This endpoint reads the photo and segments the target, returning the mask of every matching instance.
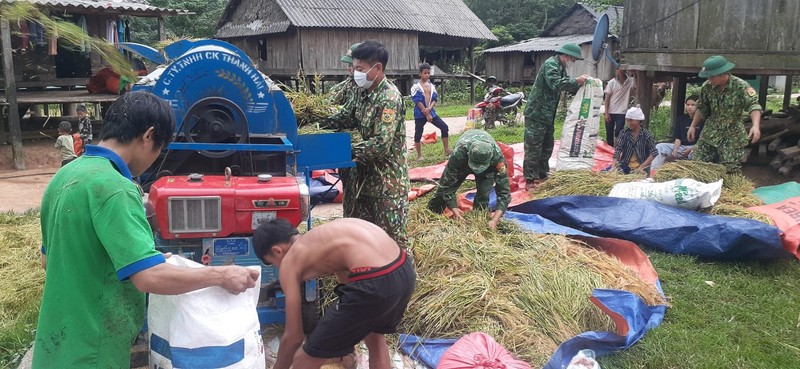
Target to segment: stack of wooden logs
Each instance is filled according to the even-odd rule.
[[[762,159],[773,157],[769,162],[771,167],[775,169],[780,173],[787,176],[797,169],[800,169],[800,111],[795,108],[791,108],[786,112],[781,112],[766,116],[762,120],[760,128],[761,132],[761,138],[757,144],[758,150],[758,157]]]

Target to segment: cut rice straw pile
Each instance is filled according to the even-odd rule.
[[[643,175],[627,175],[614,171],[596,173],[586,170],[567,170],[551,173],[548,179],[541,184],[532,194],[536,198],[543,198],[561,196],[583,195],[596,196],[607,196],[615,184],[641,180],[645,178]]]
[[[640,295],[649,305],[664,304],[663,298],[653,286],[645,283],[631,270],[615,259],[580,242],[556,235],[538,235],[523,233],[512,223],[502,222],[499,232],[487,231],[485,215],[478,212],[468,213],[467,223],[481,226],[472,227],[440,216],[420,207],[411,208],[408,228],[417,270],[416,290],[399,331],[430,338],[457,338],[472,332],[484,332],[492,336],[512,353],[536,367],[542,367],[560,343],[586,330],[615,331],[611,320],[588,300],[594,288],[624,289]]]
[[[755,187],[749,179],[739,173],[727,173],[723,165],[687,160],[680,160],[666,164],[659,169],[654,177],[657,182],[661,182],[689,178],[705,183],[711,183],[723,179],[723,186],[720,198],[709,213],[716,215],[751,219],[770,224],[774,224],[769,217],[746,208],[763,205],[763,201],[752,193]],[[536,198],[576,195],[607,196],[615,184],[643,180],[644,176],[634,175],[626,175],[615,172],[607,172],[595,173],[585,170],[574,170],[570,171],[558,171],[551,174],[547,181],[533,191],[532,195]]]
[[[32,309],[38,311],[38,307],[41,296],[45,273],[41,266],[40,256],[41,234],[39,226],[39,215],[36,211],[23,214],[8,213],[0,213],[0,261],[0,332],[12,332],[24,317],[25,313]],[[31,326],[29,331],[36,327]]]

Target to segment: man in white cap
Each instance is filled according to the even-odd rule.
[[[693,159],[706,162],[718,163],[724,165],[729,172],[741,170],[741,162],[746,153],[745,147],[748,143],[748,138],[753,144],[760,139],[760,124],[762,107],[758,103],[758,96],[754,89],[745,81],[728,73],[736,66],[721,56],[717,55],[709,58],[704,62],[698,77],[709,78],[702,86],[697,104],[697,110],[687,134],[690,141],[697,139],[695,130],[698,124],[705,118],[704,128],[695,148]],[[748,112],[752,122],[752,128],[747,133],[742,120],[742,111]]]
[[[615,148],[613,166],[615,169],[626,174],[637,173],[649,175],[651,163],[658,154],[655,143],[649,130],[643,128],[641,124],[645,117],[643,111],[638,107],[631,107],[626,113],[625,117],[627,126],[620,134]]]

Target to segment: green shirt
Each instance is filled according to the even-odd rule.
[[[141,196],[137,187],[131,180],[129,170],[122,159],[110,150],[97,146],[88,146],[85,155],[58,171],[48,186],[43,197],[41,211],[42,249],[47,255],[47,271],[34,348],[33,368],[130,368],[130,345],[145,321],[145,294],[136,289],[128,277],[138,272],[164,262],[164,256],[155,250],[152,232],[146,220]]]

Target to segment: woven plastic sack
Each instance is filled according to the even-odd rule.
[[[148,317],[148,333],[150,348],[150,368],[164,369],[179,368],[192,368],[261,369],[265,368],[265,351],[256,309],[260,288],[253,287],[238,295],[231,294],[221,287],[210,287],[173,296],[149,294]],[[202,268],[206,266],[178,256],[173,256],[166,260],[169,264],[193,268]],[[260,286],[260,273],[255,286]],[[254,268],[260,270],[260,266],[250,266]]]
[[[557,152],[556,170],[570,170],[593,169],[595,149],[599,132],[599,124],[600,120],[599,109],[603,102],[603,95],[602,80],[591,78],[586,80],[585,84],[579,89],[569,107],[563,126],[560,145]]]
[[[722,180],[708,184],[696,181],[692,179],[679,179],[670,181],[658,183],[635,182],[621,183],[614,186],[608,196],[624,198],[653,200],[666,205],[691,210],[695,210],[708,208],[714,205],[721,195]]]
[[[455,344],[444,353],[436,369],[487,369],[491,368],[496,369],[531,369],[529,364],[515,358],[502,346],[487,334],[478,332],[479,333],[472,333],[459,339]]]

